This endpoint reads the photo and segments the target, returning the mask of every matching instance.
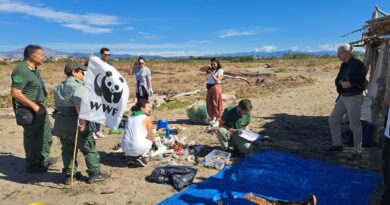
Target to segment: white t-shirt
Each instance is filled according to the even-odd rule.
[[[146,117],[145,113],[140,115],[134,116],[129,116],[126,123],[124,133],[122,140],[121,147],[126,154],[126,155],[131,156],[138,156],[144,154],[150,150],[152,143],[147,137],[148,133],[144,123]]]
[[[387,121],[384,133],[385,136],[390,139],[390,135],[389,130],[390,132],[390,109],[388,109]]]
[[[220,81],[216,81],[212,76],[212,74],[216,76],[223,76],[223,71],[224,73],[223,69],[217,69],[219,70],[215,70],[211,71],[212,72],[208,75],[208,79],[207,83],[210,84],[214,84],[222,82]]]

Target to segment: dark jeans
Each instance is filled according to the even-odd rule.
[[[97,123],[95,123],[96,131],[96,132],[100,132],[100,130],[101,124]]]
[[[136,92],[136,95],[137,101],[141,99],[143,99],[148,100],[149,98],[149,93],[147,91],[145,87],[141,86],[140,86],[142,90],[142,95],[138,92]]]
[[[384,138],[383,157],[383,174],[385,189],[384,189],[382,205],[386,205],[390,204],[390,139],[386,137]]]

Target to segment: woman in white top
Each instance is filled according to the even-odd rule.
[[[220,117],[221,117],[223,112],[222,95],[222,90],[220,84],[223,77],[223,70],[220,61],[216,58],[212,58],[211,60],[211,64],[207,66],[200,67],[200,71],[206,72],[208,73],[207,90],[206,103],[207,101],[207,110],[208,114],[211,119],[210,124],[215,127],[217,127],[219,123],[218,124]]]
[[[153,129],[152,120],[150,116],[151,107],[148,101],[141,98],[131,109],[132,115],[128,117],[125,127],[124,134],[122,140],[121,147],[127,156],[131,157],[134,161],[136,163],[142,166],[146,167],[146,159],[142,156],[149,151],[152,146],[156,147],[154,143]]]

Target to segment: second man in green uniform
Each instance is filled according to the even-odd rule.
[[[73,150],[74,150],[75,142],[76,128],[79,129],[77,141],[77,147],[83,154],[85,158],[88,173],[89,177],[87,182],[92,183],[104,180],[109,176],[100,172],[100,158],[96,148],[96,144],[93,135],[95,124],[78,118],[84,87],[84,72],[86,68],[78,62],[70,62],[65,67],[64,71],[68,78],[55,88],[55,106],[57,111],[55,115],[55,122],[53,130],[53,134],[61,138],[62,150],[62,155],[64,166],[63,172],[66,174],[65,184],[70,184]],[[74,171],[76,180],[82,178],[80,173],[77,170],[77,162],[76,160]]]

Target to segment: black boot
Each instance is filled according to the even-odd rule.
[[[95,173],[97,174],[90,175],[88,180],[87,183],[91,184],[96,182],[103,181],[109,178],[109,175],[102,173]]]
[[[74,175],[73,179],[74,177],[74,180],[81,181],[83,181],[84,177],[80,172],[78,172]],[[64,182],[65,185],[70,185],[71,183],[71,177],[70,175],[66,175]]]
[[[31,173],[35,174],[40,173],[46,173],[48,170],[49,169],[45,166],[43,166],[39,164],[35,164],[28,168],[26,168],[26,173]]]

